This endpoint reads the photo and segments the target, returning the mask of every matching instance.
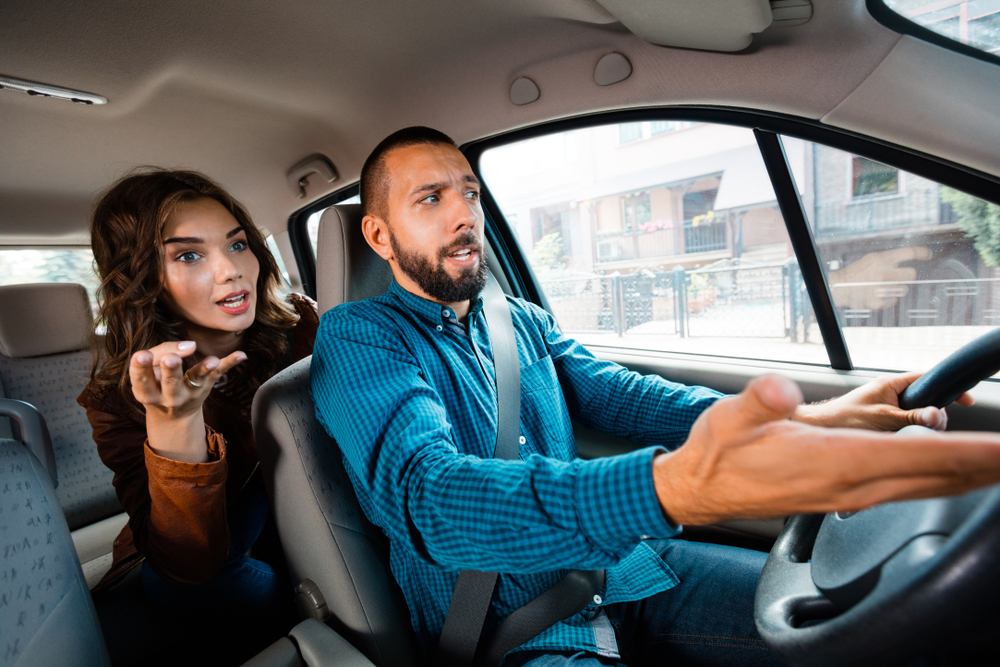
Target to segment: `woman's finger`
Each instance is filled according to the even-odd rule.
[[[220,376],[237,365],[243,362],[247,359],[247,355],[241,351],[237,351],[219,360],[219,365],[215,372],[216,377]]]
[[[183,381],[184,374],[182,362],[181,358],[174,354],[166,354],[161,357],[159,366],[160,374],[160,386],[162,392],[167,393],[176,394]]]
[[[207,385],[213,386],[219,374],[213,373],[219,366],[219,359],[213,356],[209,356],[193,367],[188,370],[184,375],[184,381],[189,388],[196,391]]]
[[[134,397],[142,404],[147,404],[157,401],[160,395],[159,383],[152,364],[153,356],[149,351],[144,350],[134,353],[130,361],[129,372]]]
[[[169,341],[160,344],[148,350],[153,356],[153,363],[154,367],[158,367],[162,359],[167,355],[174,355],[181,358],[188,357],[196,351],[197,347],[195,341]]]

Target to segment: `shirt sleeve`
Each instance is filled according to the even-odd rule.
[[[551,356],[572,417],[589,428],[626,438],[640,445],[655,445],[673,449],[684,443],[697,417],[723,395],[709,388],[685,385],[668,381],[657,375],[641,375],[612,362],[599,359],[577,341],[564,335],[551,314],[532,304],[520,302],[527,309],[544,338],[547,349]]]
[[[370,519],[385,530],[391,540],[430,563],[448,569],[472,569],[527,573],[569,568],[593,569],[612,566],[629,554],[644,535],[673,536],[677,531],[666,522],[656,500],[652,479],[654,448],[600,460],[563,462],[535,454],[519,461],[485,459],[461,453],[445,407],[391,320],[359,315],[351,303],[328,313],[321,322],[311,369],[311,387],[318,418],[339,445],[361,503]]]
[[[118,499],[128,514],[135,546],[159,575],[175,583],[193,585],[209,582],[219,571],[228,553],[229,533],[226,517],[226,499],[225,486],[227,471],[224,440],[221,435],[207,428],[210,461],[206,463],[191,463],[176,461],[156,455],[149,446],[145,428],[126,417],[112,405],[85,392],[80,401],[86,409],[101,459],[114,473],[113,482]]]

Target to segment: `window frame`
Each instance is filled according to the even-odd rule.
[[[977,48],[951,39],[904,17],[887,6],[883,0],[866,0],[866,7],[871,16],[882,25],[897,33],[908,35],[964,55],[1000,66],[1000,56],[983,51]]]
[[[316,258],[311,246],[307,228],[308,219],[312,214],[358,195],[360,186],[360,182],[354,182],[309,204],[293,213],[289,218],[288,225],[289,238],[304,293],[312,299],[316,300]]]
[[[781,136],[819,143],[929,179],[1000,206],[1000,178],[932,155],[813,121],[763,111],[691,105],[670,107],[654,107],[590,114],[535,125],[463,144],[460,148],[483,183],[482,200],[487,221],[487,237],[495,249],[515,295],[551,310],[535,276],[481,173],[480,158],[489,149],[554,133],[600,125],[654,121],[684,121],[725,124],[754,130],[812,303],[832,367],[837,370],[854,370],[808,221],[781,143]]]

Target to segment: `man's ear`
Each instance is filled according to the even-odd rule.
[[[367,242],[374,251],[382,258],[387,261],[393,258],[393,254],[387,224],[382,218],[371,215],[365,215],[362,221],[362,228],[363,234]]]

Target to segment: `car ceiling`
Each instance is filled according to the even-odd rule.
[[[106,106],[87,106],[0,90],[0,245],[87,244],[87,219],[94,197],[113,180],[137,165],[194,168],[213,176],[247,204],[259,225],[277,233],[285,230],[289,215],[306,203],[356,180],[365,156],[381,138],[402,126],[424,124],[440,128],[461,143],[549,120],[603,110],[654,105],[705,104],[764,110],[817,120],[948,158],[1000,176],[1000,68],[892,32],[869,17],[862,0],[813,0],[813,17],[801,26],[768,28],[743,52],[732,54],[654,46],[631,34],[594,0],[414,1],[372,2],[313,0],[280,3],[273,0],[67,3],[6,0],[0,7],[0,74],[96,93],[110,99]],[[314,152],[330,157],[341,176],[331,185],[311,179],[306,199],[296,199],[286,184],[286,171]],[[592,77],[597,60],[613,50],[625,54],[633,65],[633,76],[615,85],[599,87]],[[509,100],[510,84],[519,76],[531,77],[542,91],[537,102],[518,107]]]

